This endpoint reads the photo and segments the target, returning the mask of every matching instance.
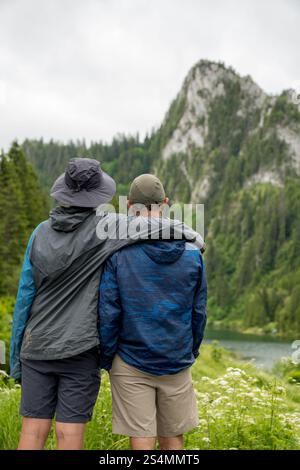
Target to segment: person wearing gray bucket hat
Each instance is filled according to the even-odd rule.
[[[181,233],[187,239],[196,241],[198,235],[178,221],[164,221],[149,230],[149,224],[146,218],[141,220],[139,234],[132,235],[122,232],[123,222],[130,220],[126,215],[95,211],[95,208],[110,201],[115,192],[115,181],[101,169],[99,162],[88,157],[69,160],[65,173],[56,180],[51,190],[51,194],[60,204],[51,211],[49,219],[41,223],[31,235],[25,255],[14,312],[10,353],[10,374],[13,378],[22,380],[21,411],[23,418],[19,449],[42,449],[51,428],[52,418],[56,418],[58,449],[81,449],[85,423],[90,420],[100,385],[99,366],[99,321],[98,308],[99,284],[105,260],[118,250],[134,242],[163,236],[171,241]]]
[[[56,180],[51,189],[50,195],[60,203],[80,207],[93,208],[110,201],[116,192],[116,183],[109,175],[102,170],[98,161],[90,158],[75,158],[70,160],[65,172]]]

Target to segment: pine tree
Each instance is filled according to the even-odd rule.
[[[48,211],[48,202],[39,185],[35,174],[29,163],[27,162],[23,152],[18,145],[14,143],[7,155],[2,155],[0,163],[0,295],[10,295],[16,292],[18,281],[18,275],[29,236],[32,231],[39,222],[46,218]]]

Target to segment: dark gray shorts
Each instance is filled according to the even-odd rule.
[[[84,423],[90,420],[92,416],[93,410],[99,390],[100,384],[99,353],[98,348],[94,348],[77,355],[69,358],[57,360],[22,360],[21,406],[20,413],[23,417],[27,417],[45,419],[53,419],[55,415],[57,421],[67,423]]]

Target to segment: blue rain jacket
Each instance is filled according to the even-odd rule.
[[[199,250],[191,245],[186,250],[185,241],[143,243],[123,249],[112,255],[106,263],[100,286],[99,319],[100,341],[102,368],[109,370],[114,356],[117,352],[125,362],[145,372],[155,375],[166,375],[176,373],[192,365],[199,352],[206,322],[207,289],[203,259]]]

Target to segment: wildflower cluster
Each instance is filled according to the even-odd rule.
[[[203,449],[272,449],[296,447],[299,443],[300,425],[300,413],[289,412],[285,397],[287,392],[284,387],[275,382],[261,386],[257,379],[247,374],[243,369],[229,367],[223,376],[216,379],[204,377],[195,383],[199,408],[200,422],[197,432],[198,448]]]

